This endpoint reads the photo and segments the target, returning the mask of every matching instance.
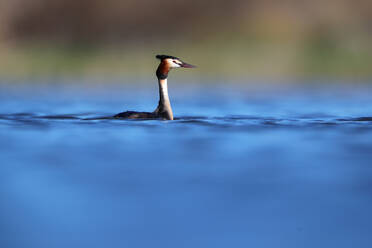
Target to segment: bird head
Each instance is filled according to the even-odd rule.
[[[176,57],[167,55],[157,55],[156,58],[160,60],[161,60],[161,64],[165,63],[164,64],[164,65],[170,68],[195,68],[196,66],[189,64]]]

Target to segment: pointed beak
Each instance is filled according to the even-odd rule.
[[[196,68],[196,66],[183,62],[182,63],[180,66],[184,68]]]

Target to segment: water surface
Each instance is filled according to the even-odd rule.
[[[31,86],[1,86],[0,97],[0,247],[240,247],[370,247],[372,224],[372,99],[371,88],[365,85],[301,86],[270,86],[251,87],[240,85],[172,85],[170,91],[176,121],[144,120],[118,120],[109,117],[124,110],[152,111],[157,103],[156,86],[86,85],[57,84],[53,86],[36,84]]]

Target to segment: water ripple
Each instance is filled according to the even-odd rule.
[[[102,122],[116,124],[132,124],[136,123],[137,126],[149,126],[150,123],[155,126],[159,126],[170,123],[178,125],[188,125],[206,127],[225,127],[248,126],[275,127],[304,127],[308,126],[317,127],[322,126],[326,127],[341,126],[363,125],[367,127],[372,127],[372,117],[365,116],[355,117],[347,117],[329,118],[313,116],[299,117],[278,118],[270,116],[253,116],[239,115],[211,117],[205,116],[184,116],[176,117],[174,121],[152,120],[140,120],[132,119],[128,120],[116,119],[109,115],[95,115],[91,113],[75,114],[50,114],[46,115],[33,113],[14,113],[10,114],[0,114],[0,124],[5,124],[8,126],[17,126],[20,122],[24,125],[30,125],[43,126],[48,125],[53,126],[53,123],[87,124],[98,125]]]

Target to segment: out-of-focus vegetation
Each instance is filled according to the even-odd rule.
[[[193,72],[208,77],[230,76],[243,77],[346,77],[367,78],[372,75],[372,0],[315,0],[311,1],[239,0],[222,1],[182,0],[51,0],[1,0],[0,5],[0,74],[7,77],[52,76],[133,76],[150,75],[156,63],[154,56],[159,53],[171,54],[198,65],[200,69]]]

